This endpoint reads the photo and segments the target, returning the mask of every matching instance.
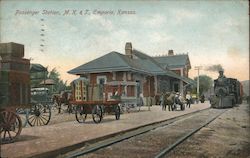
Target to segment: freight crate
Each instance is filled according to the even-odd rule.
[[[88,97],[88,80],[85,78],[81,77],[75,80],[71,83],[73,92],[73,96],[75,101],[87,101]]]
[[[104,100],[104,93],[103,95],[104,91],[104,86],[102,85],[96,84],[98,85],[89,85],[88,88],[88,93],[89,91],[88,96],[88,101],[97,101]]]
[[[99,101],[104,99],[103,94],[104,90],[104,86],[102,85],[94,84],[96,85],[89,84],[89,82],[86,78],[82,77],[79,78],[75,80],[71,83],[73,95],[74,101]]]
[[[15,60],[17,59],[12,59],[10,60],[5,60],[0,62],[1,66],[0,66],[2,71],[7,71],[12,70],[24,72],[29,72],[30,66],[30,61],[27,59]]]
[[[12,43],[1,43],[0,46],[0,54],[1,58],[0,63],[0,100],[1,98],[0,108],[13,107],[21,107],[28,106],[30,102],[30,77],[29,73],[30,61],[27,59],[23,59],[24,53],[24,46],[20,44]]]
[[[2,83],[0,83],[0,87],[1,91],[0,90],[1,101],[0,106],[1,108],[8,107],[19,107],[28,106],[30,102],[30,89],[29,84],[17,83],[10,83],[10,82],[6,84]]]
[[[14,82],[19,83],[25,83],[30,84],[30,78],[29,73],[22,72],[18,71],[0,71],[1,77],[0,82],[5,83],[16,83]]]
[[[12,43],[0,43],[0,55],[2,58],[4,60],[12,58],[23,58],[24,56],[24,45],[11,42]]]

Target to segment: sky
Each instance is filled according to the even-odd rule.
[[[201,66],[200,75],[206,74],[214,79],[218,76],[217,72],[206,71],[207,67],[220,64],[224,68],[226,76],[236,78],[240,80],[249,80],[249,8],[248,1],[231,0],[217,1],[194,0],[186,1],[161,1],[157,0],[149,1],[90,1],[49,1],[13,0],[13,1],[0,1],[0,43],[13,42],[20,43],[25,45],[25,58],[31,59],[31,63],[39,63],[51,69],[55,68],[60,72],[62,80],[70,82],[78,77],[67,73],[71,69],[104,55],[112,51],[116,51],[124,54],[125,42],[132,42],[133,48],[137,49],[151,56],[166,55],[169,49],[173,49],[175,54],[179,54],[188,53],[192,67],[188,77],[193,78],[197,76],[197,71],[194,66]]]

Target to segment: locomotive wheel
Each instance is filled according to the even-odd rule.
[[[96,104],[92,110],[92,117],[94,122],[96,123],[100,123],[102,119],[103,114],[101,106],[97,105]]]
[[[117,120],[121,119],[120,118],[121,109],[119,105],[116,105],[114,108],[116,121]]]
[[[16,113],[20,116],[22,123],[22,127],[26,127],[28,123],[27,118],[28,114],[28,110],[26,109],[21,108],[17,108],[16,111]]]
[[[15,112],[9,111],[3,111],[1,112],[0,113],[0,121],[1,119],[0,127],[1,143],[5,144],[6,143],[10,143],[14,142],[19,135],[20,135],[22,128],[22,123],[21,119]]]
[[[28,116],[28,124],[31,126],[38,126],[47,125],[49,123],[51,116],[51,110],[50,108],[46,109],[43,105],[39,104],[37,105],[36,105],[32,107]]]
[[[84,106],[79,106],[76,108],[75,115],[77,122],[82,123],[84,123],[87,117],[87,114],[85,110],[84,111]]]

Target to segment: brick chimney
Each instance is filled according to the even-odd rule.
[[[125,46],[125,55],[126,55],[130,58],[132,59],[133,58],[132,51],[132,43],[131,42],[127,42]]]
[[[172,50],[168,50],[168,56],[170,56],[174,55],[174,51]]]

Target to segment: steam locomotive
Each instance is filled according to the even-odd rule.
[[[237,105],[242,103],[242,101],[243,89],[241,84],[237,79],[231,78],[227,78],[222,74],[224,73],[222,69],[220,72],[219,70],[219,75],[218,79],[214,80],[214,91],[215,95],[211,99],[211,107],[214,108],[231,108]]]

